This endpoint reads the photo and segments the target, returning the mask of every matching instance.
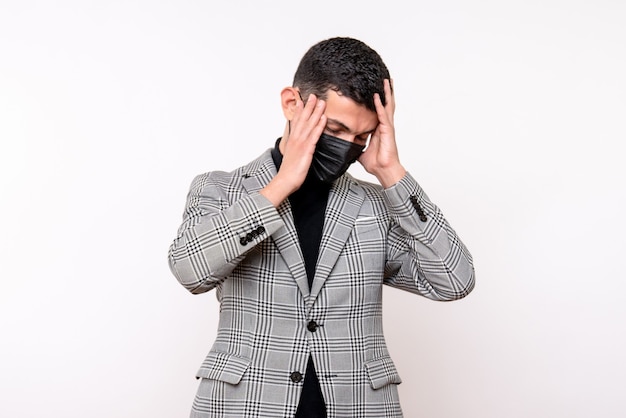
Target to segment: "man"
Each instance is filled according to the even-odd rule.
[[[221,305],[217,338],[196,376],[201,379],[191,417],[402,417],[397,388],[401,381],[388,352],[383,335],[382,304],[383,283],[436,300],[447,301],[465,297],[474,287],[474,273],[471,256],[441,213],[399,161],[393,121],[395,103],[389,73],[379,54],[360,41],[342,37],[324,40],[310,48],[300,62],[292,86],[281,90],[281,104],[286,123],[282,137],[256,160],[231,172],[211,172],[197,176],[190,187],[182,226],[168,253],[171,270],[182,285],[195,294],[215,289]],[[345,172],[356,159],[380,184],[359,181]]]

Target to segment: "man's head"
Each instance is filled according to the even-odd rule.
[[[326,100],[328,90],[332,90],[340,95],[348,98],[372,111],[376,111],[373,99],[375,93],[379,94],[384,106],[385,102],[384,87],[384,79],[390,79],[389,71],[378,53],[361,41],[352,38],[342,37],[335,37],[320,42],[310,48],[302,58],[294,77],[293,86],[299,89],[301,95],[304,99],[311,93],[322,99]]]

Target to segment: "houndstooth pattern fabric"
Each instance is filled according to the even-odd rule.
[[[259,192],[276,173],[269,150],[253,162],[232,172],[211,172],[197,176],[192,182],[179,232],[169,251],[169,267],[181,284],[195,295],[215,289],[220,305],[218,331],[213,345],[197,373],[200,382],[191,413],[191,417],[294,417],[298,403],[308,356],[312,354],[329,417],[402,417],[397,387],[401,380],[387,349],[383,334],[382,305],[383,283],[433,300],[448,301],[465,297],[474,287],[474,272],[471,256],[454,231],[409,173],[390,189],[353,179],[348,173],[336,181],[330,192],[316,272],[310,292],[303,259],[288,200],[275,209]]]

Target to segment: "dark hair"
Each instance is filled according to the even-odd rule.
[[[349,98],[371,110],[376,111],[373,99],[374,93],[379,93],[383,104],[385,104],[384,85],[384,79],[390,79],[389,71],[377,52],[361,41],[346,37],[335,37],[320,42],[311,47],[302,58],[294,76],[293,86],[299,88],[301,94],[304,99],[311,93],[325,100],[327,91],[331,89]]]

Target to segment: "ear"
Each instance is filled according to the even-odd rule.
[[[297,88],[293,87],[285,87],[281,92],[281,104],[285,118],[289,120],[293,119],[297,102],[300,98],[299,93]]]

